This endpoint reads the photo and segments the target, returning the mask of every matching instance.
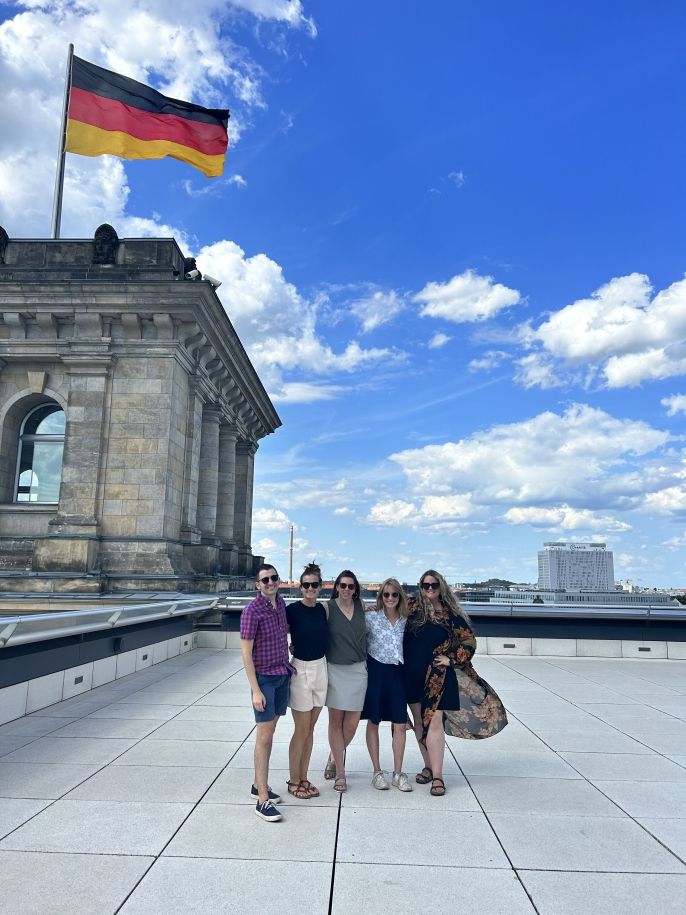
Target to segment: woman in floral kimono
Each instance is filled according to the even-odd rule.
[[[477,675],[470,661],[476,649],[476,639],[468,616],[461,609],[442,575],[434,570],[428,570],[420,577],[418,597],[410,602],[410,614],[404,636],[404,669],[407,695],[424,764],[423,770],[415,776],[419,784],[433,783],[430,792],[433,796],[444,796],[443,763],[445,751],[445,734],[471,739],[485,738],[497,733],[507,724],[506,712],[500,700],[490,686]]]

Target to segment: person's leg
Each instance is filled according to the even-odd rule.
[[[431,765],[427,748],[421,743],[422,730],[421,703],[410,703],[410,708],[414,724],[414,730],[417,741],[422,757],[425,768],[431,770]]]
[[[258,799],[261,804],[268,800],[268,769],[275,728],[278,721],[278,716],[271,721],[256,723],[256,735],[254,753],[255,783],[258,793]]]
[[[294,722],[294,732],[289,745],[289,792],[299,796],[298,787],[302,779],[301,770],[303,753],[311,727],[311,712],[291,710]],[[309,792],[304,791],[300,794],[309,796]],[[311,747],[311,736],[310,738],[310,749]]]
[[[442,780],[442,773],[445,749],[445,735],[443,727],[443,712],[440,710],[436,710],[432,718],[427,735],[427,748],[430,761],[430,767],[433,773],[433,779],[437,778]]]
[[[344,757],[345,745],[343,728],[345,711],[332,708],[328,708],[329,720],[329,725],[328,730],[331,755],[335,765],[337,775],[343,775],[345,771],[344,764]]]
[[[345,711],[343,721],[343,735],[345,748],[349,745],[354,737],[358,727],[361,715],[361,711]]]
[[[314,707],[309,714],[309,722],[308,731],[302,747],[299,770],[301,780],[308,782],[308,773],[313,744],[313,734],[315,725],[321,712],[321,707]]]
[[[394,765],[394,774],[400,774],[402,771],[404,754],[406,745],[406,733],[405,722],[399,723],[394,723],[392,741]]]
[[[374,773],[381,770],[379,750],[379,726],[368,719],[366,729],[366,742],[369,754],[371,759]]]

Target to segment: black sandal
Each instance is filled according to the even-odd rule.
[[[420,784],[426,784],[433,780],[433,774],[431,768],[425,766],[415,777],[416,782]]]
[[[446,792],[445,783],[442,778],[438,777],[434,777],[432,780],[432,786],[429,793],[433,796],[440,797],[444,796]],[[438,781],[439,785],[435,785]]]

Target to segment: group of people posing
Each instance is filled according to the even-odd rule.
[[[251,691],[256,724],[255,779],[251,792],[256,814],[268,822],[280,821],[279,796],[268,784],[269,760],[276,723],[290,705],[295,727],[289,748],[288,793],[304,801],[321,795],[309,777],[314,729],[324,704],[328,708],[330,753],[323,775],[338,793],[348,791],[344,756],[362,718],[367,720],[366,741],[373,769],[372,786],[379,790],[413,791],[412,783],[403,769],[407,729],[414,729],[424,766],[415,776],[415,783],[430,784],[430,794],[440,798],[446,791],[443,773],[446,734],[474,739],[491,736],[507,724],[506,712],[492,688],[476,674],[470,662],[477,645],[471,623],[441,574],[429,569],[420,578],[417,597],[409,598],[394,577],[382,582],[375,604],[365,609],[358,578],[348,569],[337,576],[330,601],[319,602],[322,580],[319,566],[310,562],[300,577],[301,599],[287,606],[279,593],[280,577],[272,565],[262,565],[257,573],[257,597],[243,609],[240,626],[242,656]],[[393,773],[388,776],[381,766],[379,724],[391,721]]]

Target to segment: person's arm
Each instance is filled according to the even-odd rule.
[[[254,639],[241,639],[241,650],[243,663],[252,694],[252,703],[257,711],[263,711],[266,704],[266,699],[259,686],[253,660],[252,652]]]

